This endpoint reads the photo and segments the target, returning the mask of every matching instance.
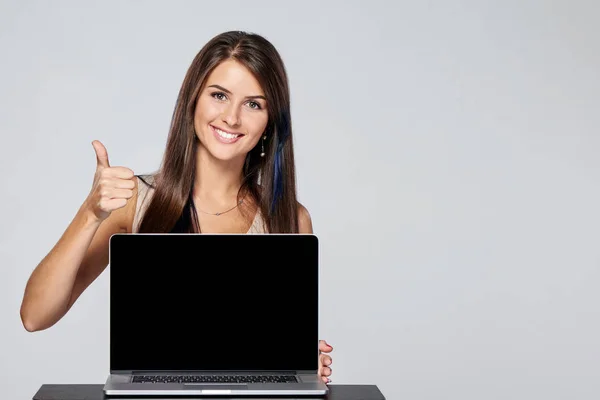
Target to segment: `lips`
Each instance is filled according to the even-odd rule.
[[[236,142],[241,139],[245,135],[240,133],[234,132],[225,131],[221,129],[211,125],[210,126],[216,139],[222,143],[227,144],[231,144]]]

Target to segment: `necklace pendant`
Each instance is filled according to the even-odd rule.
[[[219,212],[214,215],[218,216],[222,214],[221,213]]]

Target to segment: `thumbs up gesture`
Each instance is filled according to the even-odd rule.
[[[97,165],[92,188],[88,197],[87,202],[94,216],[100,221],[107,219],[111,212],[125,206],[127,202],[133,195],[133,190],[135,187],[134,176],[134,172],[128,168],[122,167],[110,167],[107,151],[103,144],[96,140],[91,143],[96,153]]]

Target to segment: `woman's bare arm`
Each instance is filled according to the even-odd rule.
[[[62,318],[81,294],[100,274],[108,265],[109,239],[113,234],[130,230],[137,196],[137,180],[134,176],[127,178],[129,174],[120,166],[97,174],[91,194],[82,205],[57,243],[35,268],[27,282],[20,310],[21,320],[26,330],[31,332],[49,328]],[[98,204],[109,204],[113,208],[123,204],[112,211],[104,218],[97,216],[106,209],[94,207]],[[104,169],[108,169],[108,159],[106,155],[105,165]],[[99,170],[102,162],[99,157]],[[117,204],[116,200],[123,201]]]

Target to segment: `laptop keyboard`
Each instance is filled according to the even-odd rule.
[[[298,382],[294,375],[149,375],[137,376],[137,375],[133,377],[133,383],[294,383]]]

